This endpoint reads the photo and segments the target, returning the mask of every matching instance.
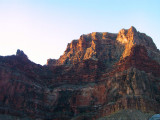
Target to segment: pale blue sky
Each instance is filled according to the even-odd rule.
[[[139,32],[143,32],[152,37],[158,48],[160,49],[160,6],[160,0],[0,0],[0,55],[8,55],[15,54],[17,49],[21,49],[28,55],[29,59],[37,63],[41,64],[45,64],[48,58],[59,58],[60,55],[62,55],[68,43],[69,43],[74,39],[78,39],[81,34],[85,34],[93,32],[109,32],[118,33],[120,29],[124,28],[127,29],[131,26],[135,26]]]

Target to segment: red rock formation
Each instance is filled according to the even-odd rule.
[[[121,72],[130,68],[130,67],[134,67],[138,69],[147,72],[145,73],[150,73],[154,75],[155,76],[160,76],[160,64],[157,62],[151,59],[148,55],[147,51],[145,47],[140,45],[135,45],[131,48],[130,55],[125,58],[120,60],[119,62],[115,64],[115,67],[118,67],[116,68],[114,68],[114,72]]]
[[[121,46],[116,40],[117,34],[107,33],[99,33],[95,32],[95,33],[88,34],[86,35],[82,35],[79,40],[74,40],[69,44],[68,44],[67,48],[62,56],[58,59],[56,64],[59,65],[71,64],[75,64],[84,60],[92,59],[96,61],[99,60],[108,62],[112,62],[112,58],[114,60],[118,59],[118,58],[123,50],[117,50],[122,47]]]
[[[0,56],[0,113],[14,115],[23,117],[26,116],[34,118],[57,120],[68,120],[73,119],[77,120],[86,119],[96,119],[114,113],[114,112],[126,109],[136,109],[145,112],[160,112],[158,106],[160,106],[160,94],[159,96],[160,88],[160,53],[153,42],[151,38],[143,33],[138,32],[134,27],[127,30],[123,29],[117,34],[107,33],[109,32],[100,33],[96,32],[81,36],[78,40],[74,40],[70,43],[62,56],[57,60],[49,59],[46,66],[41,66],[30,61],[23,51],[18,50],[16,55],[4,57]]]
[[[125,57],[130,55],[131,49],[134,45],[142,45],[144,46],[149,50],[157,51],[157,49],[151,38],[143,33],[138,32],[133,26],[130,29],[126,30],[124,29],[120,30],[119,34],[118,32],[117,40],[121,43],[125,45],[125,49],[123,53],[122,58],[126,58]]]

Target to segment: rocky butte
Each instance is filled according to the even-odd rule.
[[[147,120],[152,115],[160,112],[160,53],[153,41],[152,38],[143,33],[138,32],[133,26],[132,28],[120,30],[118,34],[116,34],[105,32],[102,33],[96,32],[80,36],[80,38],[69,43],[63,55],[58,60],[52,59],[48,59],[47,64],[44,66],[39,65],[30,61],[23,51],[17,50],[16,55],[8,56],[0,56],[0,119],[25,119],[32,120],[36,119],[41,120],[110,120],[117,119],[138,120],[136,119]]]

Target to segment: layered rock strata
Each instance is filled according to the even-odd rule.
[[[8,115],[17,116],[21,118],[25,117],[33,119],[37,118],[51,120],[76,120],[89,119],[93,120],[104,117],[119,111],[125,111],[134,109],[134,111],[148,112],[148,114],[160,112],[159,108],[160,104],[160,52],[150,37],[143,33],[138,32],[133,26],[129,29],[123,29],[117,34],[105,32],[104,33],[94,32],[86,35],[82,35],[78,40],[74,40],[70,43],[68,45],[63,55],[58,60],[50,59],[47,61],[47,65],[43,66],[36,64],[29,60],[23,51],[17,50],[16,55],[8,56],[0,56],[0,113]]]

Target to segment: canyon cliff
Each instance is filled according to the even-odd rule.
[[[143,33],[141,33],[132,26],[131,28],[120,30],[118,34],[105,32],[94,32],[89,34],[81,35],[79,39],[75,40],[68,44],[64,54],[58,59],[48,59],[46,65],[42,66],[31,61],[28,58],[23,51],[17,50],[16,55],[8,56],[0,56],[0,113],[7,115],[17,116],[21,118],[27,117],[29,119],[56,120],[88,120],[105,119],[105,117],[121,111],[135,111],[139,114],[144,113],[144,114],[159,113],[160,101],[160,53],[153,41],[152,38]],[[128,113],[132,115],[132,112]]]

